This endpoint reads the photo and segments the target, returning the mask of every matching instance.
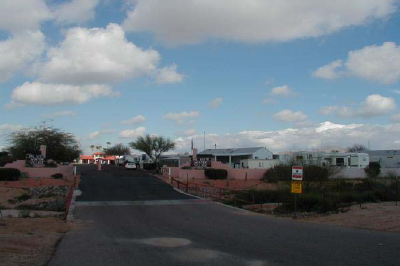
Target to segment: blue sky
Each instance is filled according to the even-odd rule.
[[[43,121],[50,125],[72,132],[78,137],[85,153],[91,144],[106,146],[106,142],[127,143],[146,133],[162,135],[176,140],[178,152],[189,151],[192,137],[196,145],[202,150],[203,132],[206,131],[206,147],[231,147],[264,146],[275,152],[297,149],[315,149],[327,146],[348,146],[355,143],[370,144],[373,149],[400,148],[400,117],[398,109],[400,94],[400,48],[398,0],[369,1],[338,1],[322,4],[318,0],[301,1],[224,0],[199,2],[192,0],[163,1],[159,0],[87,0],[81,1],[23,0],[0,0],[0,79],[0,148],[7,145],[4,138],[10,131],[37,125]]]

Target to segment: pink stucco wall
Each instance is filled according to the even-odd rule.
[[[23,160],[19,160],[12,163],[7,164],[3,167],[6,168],[14,168],[18,169],[22,172],[25,172],[27,176],[31,178],[50,177],[54,174],[59,173],[63,174],[65,177],[74,175],[73,174],[73,165],[60,165],[56,167],[52,168],[39,168],[25,167],[25,161]]]
[[[212,162],[212,168],[219,169],[224,169],[228,171],[228,178],[238,180],[246,180],[246,172],[247,174],[247,180],[257,180],[261,179],[266,171],[266,169],[234,169],[227,165],[220,162]],[[185,180],[188,178],[191,180],[207,179],[204,173],[204,170],[188,169],[182,169],[178,167],[171,167],[171,177],[177,178]],[[168,168],[164,168],[163,175],[168,177]]]

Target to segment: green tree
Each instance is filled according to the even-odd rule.
[[[122,144],[117,144],[109,148],[104,149],[104,153],[107,155],[118,155],[116,156],[129,155],[130,153],[130,148]]]
[[[49,127],[35,127],[14,132],[9,135],[8,142],[9,145],[6,149],[14,159],[25,159],[26,154],[40,154],[40,145],[46,145],[47,149],[46,154],[47,159],[52,159],[59,162],[72,162],[73,160],[78,158],[81,153],[78,142],[73,134],[61,131],[60,129]]]
[[[90,147],[92,150],[93,153],[94,151],[95,145],[92,144]]]
[[[152,136],[148,134],[147,134],[143,137],[138,137],[136,141],[134,142],[129,143],[130,147],[137,150],[141,151],[145,153],[156,163],[157,169],[159,168],[158,164],[160,156],[165,152],[172,150],[175,148],[175,144],[171,139],[160,136]]]
[[[102,149],[102,147],[103,146],[99,145],[95,147],[96,149],[96,150],[100,152]]]

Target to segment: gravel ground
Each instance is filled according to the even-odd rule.
[[[68,224],[63,220],[56,218],[34,218],[30,219],[22,218],[0,218],[0,264],[3,266],[45,265],[53,253],[55,246],[63,235],[72,227],[72,224]]]
[[[363,204],[360,209],[360,205],[355,205],[349,208],[347,212],[337,214],[333,214],[325,216],[317,216],[298,219],[301,221],[321,224],[325,224],[344,227],[367,229],[374,230],[398,233],[400,233],[400,204],[395,206],[395,202],[384,202],[382,203],[373,203]]]

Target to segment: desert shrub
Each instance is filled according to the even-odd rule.
[[[55,174],[54,174],[51,176],[53,180],[54,179],[62,179],[63,178],[63,174],[61,173],[57,173]]]
[[[156,170],[157,168],[157,167],[156,163],[147,163],[143,164],[143,169],[148,170]]]
[[[371,178],[375,178],[379,176],[381,171],[381,167],[379,163],[375,162],[370,162],[368,167],[365,170],[365,174],[366,172],[367,177]]]
[[[21,201],[19,202],[25,201],[31,198],[31,197],[30,195],[25,193],[26,194],[23,194],[15,198],[16,200]]]
[[[222,179],[226,179],[228,174],[227,170],[223,169],[219,169],[209,168],[207,169],[205,169],[204,173],[207,178],[210,179],[215,179],[213,180]]]
[[[290,181],[291,179],[291,172],[292,174],[291,166],[285,165],[277,165],[272,168],[266,171],[264,175],[263,176],[262,180],[267,181],[273,183],[275,183],[279,181]]]
[[[53,168],[57,167],[57,163],[53,162],[47,162],[49,163],[45,164],[46,167],[50,167]]]
[[[292,166],[288,165],[277,165],[270,169],[267,170],[262,179],[262,180],[270,182],[275,183],[279,181],[290,181],[292,178]],[[329,179],[331,172],[329,168],[325,167],[318,166],[312,165],[307,165],[309,166],[304,166],[304,170],[303,174],[304,174],[303,180],[308,181],[325,181]]]
[[[21,175],[21,174],[20,170],[13,168],[1,168],[0,171],[0,181],[15,181],[19,179]]]

